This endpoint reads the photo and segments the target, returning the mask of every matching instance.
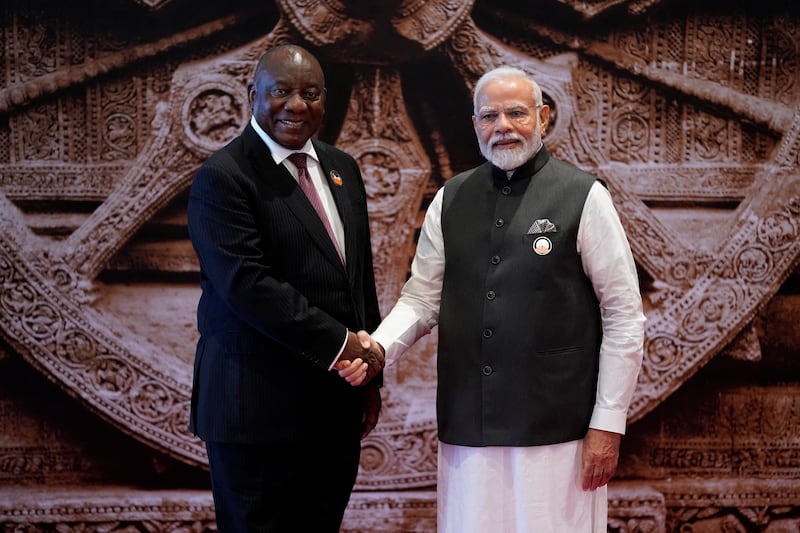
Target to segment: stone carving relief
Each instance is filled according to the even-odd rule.
[[[481,72],[507,63],[531,70],[541,85],[555,117],[545,139],[550,150],[602,178],[610,188],[640,267],[647,314],[645,363],[630,413],[630,423],[646,428],[704,370],[726,356],[757,363],[763,356],[757,318],[796,273],[800,252],[800,71],[796,59],[800,39],[796,14],[723,13],[691,9],[679,18],[655,13],[656,1],[583,2],[554,0],[535,10],[511,2],[275,0],[273,23],[253,38],[210,46],[228,27],[243,27],[248,13],[222,16],[153,40],[88,46],[101,37],[49,17],[38,18],[21,6],[8,7],[0,20],[5,53],[0,64],[5,80],[0,99],[0,335],[12,354],[21,358],[110,425],[174,460],[200,469],[206,464],[203,445],[187,432],[194,333],[191,322],[198,289],[184,281],[198,270],[183,229],[182,196],[203,159],[234,136],[249,119],[246,91],[256,59],[270,45],[293,41],[315,48],[328,65],[351,68],[346,87],[328,88],[343,106],[320,134],[357,157],[366,179],[381,309],[388,312],[406,278],[425,204],[445,180],[480,161],[471,132],[469,94]],[[726,393],[717,411],[697,414],[721,426],[687,440],[632,438],[632,464],[610,501],[614,531],[708,531],[798,524],[798,438],[796,383],[779,392],[772,388]],[[366,493],[352,505],[366,513],[381,508],[401,516],[406,508],[391,491],[434,487],[437,443],[433,409],[435,331],[388,373],[383,419],[365,442],[357,489]],[[413,91],[437,84],[413,85],[411,69],[428,62],[444,66],[458,87],[439,87],[446,97]],[[592,31],[535,15],[556,4],[591,26]],[[663,476],[716,475],[732,486],[724,490],[685,481],[671,485]],[[144,273],[165,273],[174,286],[147,280],[134,291],[115,280]],[[171,294],[177,295],[171,324],[145,317]],[[169,519],[151,530],[171,530],[175,520],[198,530],[208,527],[208,509],[196,517]],[[743,435],[733,426],[758,422],[733,448],[720,449],[720,435]],[[629,16],[611,29],[594,24],[596,16],[616,10]],[[458,117],[439,112],[434,104],[449,99],[462,99]],[[433,499],[420,498],[418,524],[430,524]],[[776,477],[787,483],[732,482],[748,475]],[[157,13],[172,1],[130,2]],[[356,513],[350,531],[371,530]],[[72,528],[85,527],[66,512],[60,519]],[[163,231],[179,235],[165,245]],[[16,468],[0,458],[0,470]],[[378,500],[368,492],[390,491]],[[142,239],[150,230],[162,239]]]

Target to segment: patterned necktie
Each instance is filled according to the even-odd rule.
[[[314,208],[323,224],[343,264],[344,258],[319,196],[312,181],[306,165],[306,154],[300,153],[293,153],[287,157],[298,169],[299,184],[301,188]]]

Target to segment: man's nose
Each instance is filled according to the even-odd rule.
[[[287,100],[286,99],[285,107],[293,111],[302,111],[307,105],[305,101],[298,92],[294,92],[296,93],[291,94]]]
[[[507,116],[505,112],[499,112],[495,121],[495,131],[502,132],[508,131],[512,128],[511,121]]]

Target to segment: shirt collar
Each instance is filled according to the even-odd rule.
[[[264,142],[268,148],[275,163],[280,165],[290,155],[294,153],[303,153],[315,161],[319,162],[314,146],[310,139],[306,141],[303,147],[298,150],[291,150],[279,144],[264,131],[257,122],[254,116],[252,116],[250,122],[251,125],[257,134]]]

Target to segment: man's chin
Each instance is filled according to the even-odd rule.
[[[281,132],[274,136],[274,138],[280,145],[291,150],[298,150],[302,148],[309,137],[311,137],[304,133],[289,132],[291,133]]]
[[[503,170],[508,171],[513,170],[526,163],[525,154],[520,152],[520,150],[515,150],[513,151],[493,151],[490,160],[492,164]]]

